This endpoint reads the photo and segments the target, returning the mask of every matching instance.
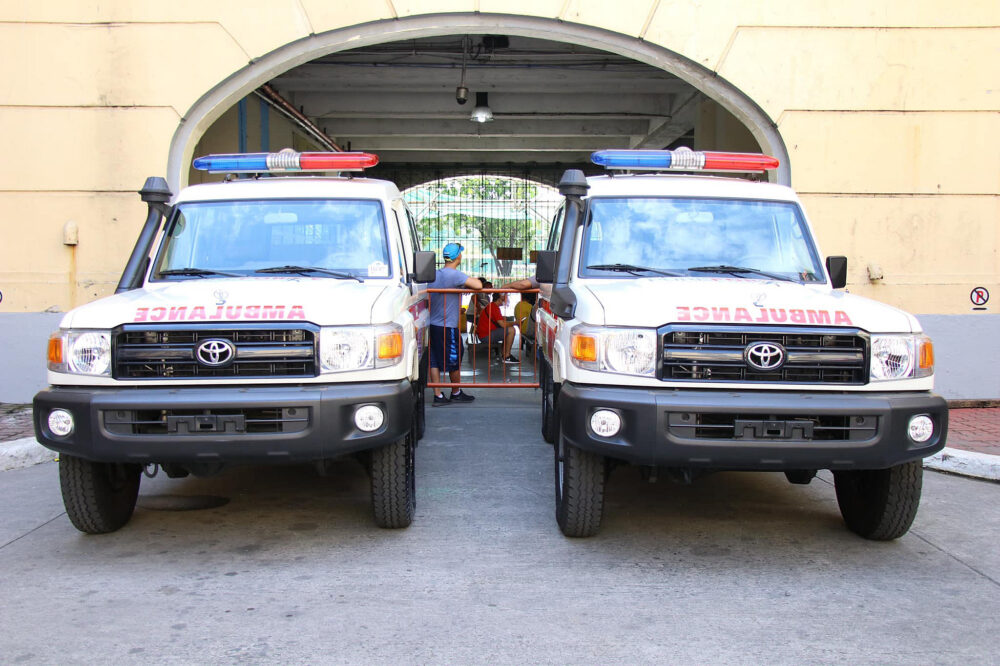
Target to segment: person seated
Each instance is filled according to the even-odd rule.
[[[497,343],[502,343],[502,359],[504,363],[520,363],[511,353],[511,349],[515,336],[515,323],[505,320],[499,307],[505,302],[506,294],[494,292],[492,301],[479,315],[476,332],[480,340],[490,345]]]
[[[525,342],[534,343],[534,322],[531,316],[536,299],[536,293],[524,293],[514,310],[514,318],[520,330],[522,342],[522,347]]]
[[[473,333],[478,331],[478,321],[481,314],[489,304],[490,300],[489,294],[473,294],[470,300],[470,308],[471,316],[470,320]],[[492,289],[494,284],[484,277],[480,277],[480,281],[483,289]]]

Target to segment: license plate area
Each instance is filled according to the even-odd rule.
[[[737,442],[816,441],[846,441],[857,442],[870,441],[877,437],[879,426],[879,418],[873,415],[853,414],[808,414],[701,412],[670,412],[666,413],[667,429],[673,439],[684,441],[703,441],[708,440]]]
[[[807,440],[813,439],[814,422],[807,420],[763,420],[735,419],[735,424],[734,438],[744,440],[767,440],[784,439]]]
[[[231,415],[201,415],[179,416],[168,416],[166,420],[167,424],[167,432],[171,434],[237,433],[246,433],[245,417],[241,414],[233,414]]]

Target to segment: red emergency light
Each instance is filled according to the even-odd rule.
[[[673,150],[608,150],[598,151],[592,154],[592,161],[609,169],[636,170],[719,171],[761,172],[779,167],[779,160],[771,156],[754,153],[739,153],[704,151],[692,151],[686,147]]]

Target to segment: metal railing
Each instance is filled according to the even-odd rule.
[[[526,345],[522,343],[517,365],[512,366],[502,360],[502,347],[494,353],[492,348],[494,343],[479,338],[475,330],[477,321],[464,317],[461,311],[461,300],[464,294],[481,294],[510,293],[515,294],[538,293],[537,289],[520,290],[497,288],[476,290],[466,289],[444,289],[428,288],[427,292],[432,299],[437,295],[444,299],[444,313],[449,313],[451,307],[459,308],[459,334],[461,342],[460,349],[459,370],[465,370],[466,354],[470,358],[467,373],[473,380],[468,382],[462,381],[456,382],[446,381],[434,382],[428,381],[427,387],[436,388],[476,386],[482,388],[539,388],[537,376],[537,358],[534,339],[528,340]],[[486,349],[485,356],[481,361],[486,371],[486,382],[477,381],[480,372],[477,368],[477,359],[482,349]],[[526,371],[525,356],[530,351],[531,372]],[[510,351],[515,352],[515,343],[521,334],[519,325]],[[442,358],[446,358],[447,338],[443,341]],[[494,370],[493,356],[500,361],[500,368]],[[431,360],[429,349],[425,359],[428,369]],[[447,378],[448,372],[441,369],[442,380]],[[495,375],[500,381],[494,381]],[[532,381],[525,381],[529,376]]]

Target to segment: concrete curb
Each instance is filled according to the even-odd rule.
[[[985,454],[947,447],[938,453],[924,460],[924,467],[935,470],[957,474],[970,477],[996,481],[1000,481],[1000,456]]]
[[[29,437],[0,443],[0,471],[19,469],[54,460],[57,454],[39,444],[34,437]]]

